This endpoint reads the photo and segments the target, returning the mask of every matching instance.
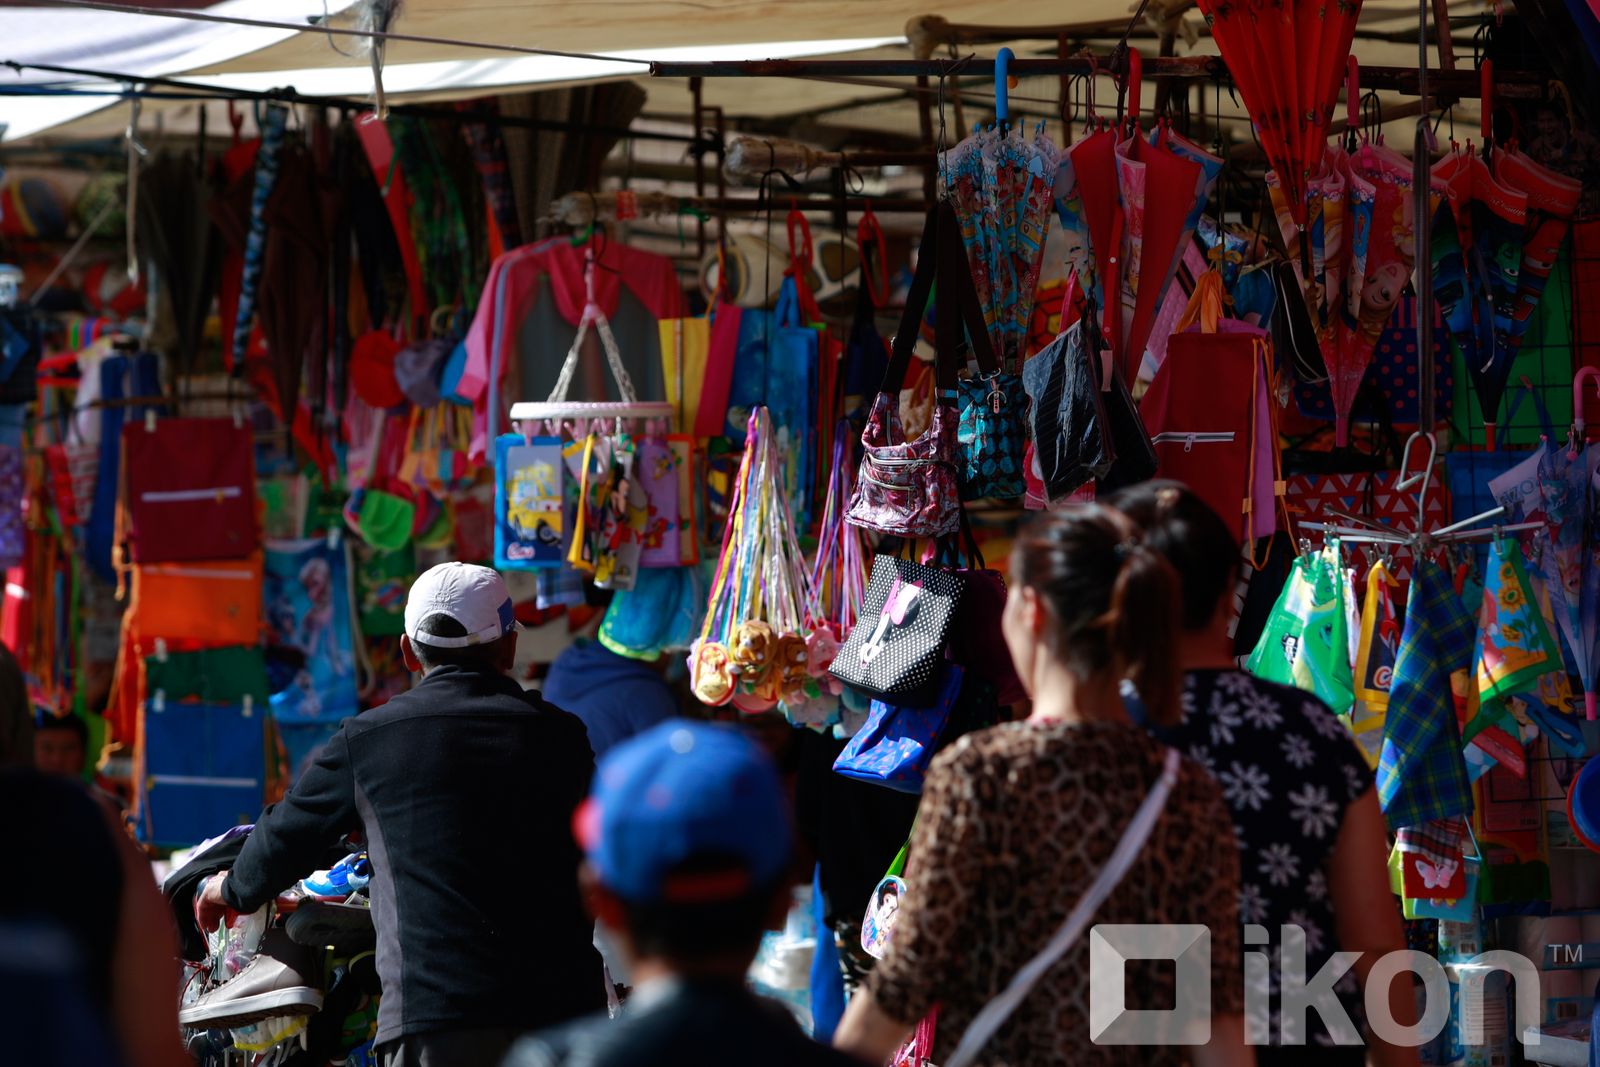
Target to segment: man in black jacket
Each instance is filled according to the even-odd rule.
[[[576,883],[580,854],[572,833],[573,812],[587,793],[595,762],[581,721],[523,691],[508,675],[517,642],[511,600],[502,577],[488,568],[446,562],[420,576],[409,593],[401,649],[408,667],[424,675],[414,689],[344,724],[284,799],[262,815],[231,872],[208,883],[199,903],[201,923],[212,928],[227,911],[253,912],[311,871],[330,843],[359,827],[372,863],[372,913],[378,936],[377,967],[383,988],[377,1039],[383,1067],[475,1067],[496,1062],[517,1034],[600,1010],[606,1003],[602,966]]]

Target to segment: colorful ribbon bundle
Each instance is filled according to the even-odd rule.
[[[799,698],[809,677],[806,640],[802,632],[807,581],[783,479],[784,459],[769,411],[757,406],[749,417],[745,450],[739,470],[704,625],[690,653],[691,686],[696,697],[711,707],[731,703],[750,714],[766,710],[791,697]]]
[[[861,614],[870,559],[860,528],[844,521],[844,513],[854,489],[855,469],[845,453],[850,434],[848,423],[842,420],[834,436],[833,458],[816,552],[813,561],[806,610],[807,675],[801,691],[784,697],[782,710],[793,725],[825,726],[837,720],[844,688],[827,670]]]

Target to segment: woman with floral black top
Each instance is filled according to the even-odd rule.
[[[1368,973],[1381,954],[1406,948],[1398,904],[1388,885],[1387,833],[1370,770],[1348,730],[1325,704],[1307,692],[1266,682],[1237,669],[1229,628],[1239,549],[1223,520],[1192,492],[1174,483],[1154,482],[1115,494],[1111,501],[1143,527],[1147,544],[1168,559],[1182,580],[1182,625],[1178,656],[1184,670],[1180,719],[1174,724],[1148,723],[1154,735],[1207,767],[1223,789],[1241,849],[1240,920],[1266,928],[1270,943],[1252,951],[1266,951],[1270,964],[1251,1000],[1271,1007],[1264,1017],[1246,1016],[1261,1065],[1360,1065],[1369,1058],[1378,1067],[1409,1067],[1419,1062],[1417,1049],[1390,1045],[1364,1036],[1363,991]],[[1308,1012],[1305,1020],[1278,1017],[1283,950],[1303,942],[1308,981],[1339,951],[1362,953],[1334,988],[1350,1025]],[[1403,1027],[1416,1023],[1414,992],[1409,982],[1397,981],[1390,986],[1390,1014]]]

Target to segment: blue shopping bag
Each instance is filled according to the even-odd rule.
[[[797,286],[792,278],[785,278],[773,310],[745,310],[741,317],[739,338],[730,389],[726,436],[736,445],[742,445],[751,409],[765,405],[771,413],[786,456],[785,484],[790,504],[803,527],[809,520],[809,489],[815,482],[820,348],[819,330],[802,322]]]
[[[904,792],[920,794],[928,767],[960,694],[964,673],[960,665],[946,663],[936,700],[925,708],[904,707],[873,700],[867,723],[850,741],[834,763],[833,771],[848,777]]]

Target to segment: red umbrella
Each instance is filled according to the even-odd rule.
[[[1307,186],[1324,154],[1326,133],[1361,8],[1361,0],[1197,0],[1241,95],[1272,168],[1277,171],[1296,221],[1304,227]]]
[[[1177,265],[1180,243],[1199,192],[1202,169],[1197,161],[1178,155],[1163,141],[1160,146],[1151,144],[1141,135],[1138,125],[1140,66],[1138,52],[1130,53],[1127,138],[1118,144],[1115,150],[1117,178],[1124,218],[1124,229],[1118,275],[1121,280],[1122,327],[1114,344],[1125,381],[1136,381],[1162,293]]]
[[[1098,288],[1102,309],[1117,308],[1120,285],[1119,265],[1122,223],[1122,214],[1119,204],[1116,158],[1117,136],[1107,125],[1092,130],[1066,150],[1075,177],[1077,196],[1081,200],[1083,216],[1087,224],[1095,285],[1088,288],[1091,294]],[[1119,315],[1107,313],[1104,320],[1109,335],[1118,323]]]

